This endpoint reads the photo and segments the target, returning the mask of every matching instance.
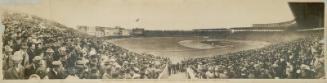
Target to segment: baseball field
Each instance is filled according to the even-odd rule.
[[[178,62],[184,59],[202,57],[213,56],[218,55],[235,52],[245,50],[259,48],[266,46],[270,44],[269,42],[257,41],[234,40],[216,39],[210,39],[203,37],[148,37],[144,38],[129,38],[113,40],[110,40],[110,42],[135,52],[140,53],[145,53],[152,54],[156,56],[161,56],[170,58],[174,64],[175,63]],[[207,42],[210,41],[209,43]]]

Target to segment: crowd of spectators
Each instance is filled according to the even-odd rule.
[[[74,30],[61,24],[34,16],[20,13],[5,13],[2,18],[2,23],[5,27],[3,38],[3,57],[2,59],[4,79],[157,79],[165,67],[169,59],[148,54],[139,54],[115,45],[102,39],[92,37]]]
[[[194,76],[199,79],[243,79],[247,78],[252,79],[290,79],[305,78],[309,79],[316,78],[320,78],[324,76],[324,57],[323,44],[319,42],[323,37],[321,32],[308,32],[306,37],[300,38],[295,40],[275,43],[269,46],[258,49],[247,50],[243,51],[210,57],[198,58],[194,58],[180,62],[181,63],[166,65],[170,63],[170,59],[147,54],[139,54],[128,50],[106,41],[105,39],[96,38],[82,33],[58,23],[37,17],[20,13],[5,13],[2,18],[2,23],[5,27],[3,38],[3,49],[2,67],[4,79],[157,79],[166,67],[168,67],[168,75],[175,74],[179,72],[190,72],[185,69],[189,68],[193,70]]]
[[[219,55],[211,57],[197,58],[186,60],[182,62],[183,65],[187,65],[183,70],[189,68],[194,71],[187,73],[192,73],[193,77],[200,79],[301,79],[313,79],[322,78],[324,75],[324,56],[323,45],[320,41],[322,40],[323,34],[320,32],[306,32],[307,37],[285,42],[275,43],[269,46],[258,49],[247,50],[223,55]]]

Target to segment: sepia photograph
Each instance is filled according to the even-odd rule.
[[[0,79],[5,80],[61,80],[66,79],[79,80],[86,79],[101,80],[118,80],[122,79],[127,80],[183,80],[220,80],[229,79],[233,80],[252,79],[271,79],[275,80],[298,79],[305,79],[326,80],[325,47],[325,4],[324,0],[0,0],[0,30],[1,34],[0,69]]]

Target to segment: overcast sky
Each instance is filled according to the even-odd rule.
[[[56,21],[71,27],[76,27],[77,25],[98,26],[121,26],[127,28],[141,27],[147,29],[187,29],[212,28],[227,27],[250,26],[255,23],[274,23],[292,20],[294,17],[288,5],[288,0],[0,0],[1,9],[5,9],[17,11],[35,15]],[[14,2],[15,1],[24,1],[20,3]],[[140,19],[137,23],[136,19]]]

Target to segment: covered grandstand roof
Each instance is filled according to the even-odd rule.
[[[309,28],[320,27],[324,27],[324,2],[319,0],[315,0],[308,2],[308,1],[306,2],[302,0],[293,0],[295,1],[290,1],[289,4],[290,8],[292,11],[298,26],[298,27],[303,28]]]

